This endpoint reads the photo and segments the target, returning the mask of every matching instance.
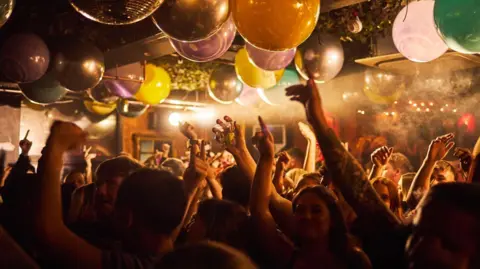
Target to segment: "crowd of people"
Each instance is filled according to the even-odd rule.
[[[262,129],[251,139],[261,157],[256,162],[247,148],[244,129],[228,116],[217,120],[213,132],[228,154],[213,154],[190,123],[181,123],[180,132],[189,139],[189,156],[186,166],[183,160],[168,157],[170,148],[166,145],[143,164],[126,154],[104,161],[95,171],[91,171],[91,153],[85,152],[85,170],[62,174],[63,154],[69,151],[81,151],[87,137],[87,133],[71,122],[54,122],[36,170],[30,163],[28,153],[32,143],[26,139],[19,142],[22,153],[14,166],[3,170],[0,213],[0,263],[7,268],[102,268],[106,269],[185,268],[223,268],[227,269],[280,268],[354,268],[469,269],[480,268],[480,200],[478,143],[472,154],[468,149],[455,148],[454,134],[446,134],[431,141],[420,168],[415,172],[407,157],[388,146],[382,146],[373,152],[368,173],[341,142],[326,122],[320,93],[312,79],[305,85],[295,85],[286,89],[286,95],[304,105],[308,124],[300,124],[300,128],[308,143],[305,155],[296,150],[275,152],[274,139],[263,118],[257,118]],[[449,162],[443,160],[451,150],[460,159],[465,176],[460,180]],[[316,144],[321,151],[322,160],[317,159],[319,154]]]

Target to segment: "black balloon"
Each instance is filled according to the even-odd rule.
[[[105,86],[103,82],[101,82],[95,87],[89,90],[88,91],[89,96],[95,101],[107,104],[112,104],[118,101],[119,97],[111,93]]]
[[[51,104],[56,102],[63,98],[67,94],[67,90],[55,79],[53,72],[49,72],[41,78],[35,82],[29,83],[20,84],[20,87],[23,94],[30,102],[37,104]]]
[[[56,44],[56,53],[53,64],[56,74],[57,79],[63,86],[69,90],[78,92],[93,88],[101,81],[105,70],[103,53],[97,48],[91,44],[70,38],[69,39],[65,39]]]
[[[125,117],[134,118],[138,117],[145,113],[148,109],[149,105],[140,104],[136,102],[131,102],[125,99],[120,99],[118,102],[117,106],[117,110],[120,115]]]

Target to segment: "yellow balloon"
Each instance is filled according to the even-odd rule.
[[[365,78],[363,90],[367,98],[374,103],[379,104],[384,104],[386,105],[391,104],[398,100],[406,88],[404,77],[389,73],[379,70],[367,70],[365,74]]]
[[[245,84],[251,87],[256,88],[268,89],[274,86],[279,82],[282,77],[284,73],[284,69],[276,71],[266,71],[255,66],[248,57],[246,49],[242,47],[237,53],[235,59],[235,68],[238,78]]]
[[[255,46],[266,50],[279,51],[295,48],[308,38],[315,29],[319,15],[320,9],[320,0],[231,0],[231,6],[232,14],[239,33],[251,44]]]
[[[146,104],[153,105],[157,104],[164,101],[169,95],[171,90],[171,79],[167,71],[161,67],[158,67],[152,64],[148,64],[145,68],[145,80],[143,84],[135,96],[136,99]]]
[[[84,101],[85,108],[92,113],[103,116],[109,115],[111,113],[116,109],[116,103],[111,104],[107,104],[94,101]]]

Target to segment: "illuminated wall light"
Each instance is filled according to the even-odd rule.
[[[197,120],[207,121],[211,121],[215,116],[215,114],[213,110],[200,110],[195,113],[195,118],[199,119]]]
[[[179,126],[180,122],[181,122],[181,118],[182,118],[180,114],[176,112],[169,114],[169,123],[173,126]]]
[[[398,104],[398,101],[395,101],[394,104]]]
[[[453,112],[456,113],[457,111],[457,109],[453,109]]]
[[[422,102],[421,105],[422,107],[425,106],[425,103]]]
[[[410,100],[409,103],[410,104],[414,103]]]
[[[394,116],[397,114],[395,112],[391,112],[391,115]]]
[[[448,107],[448,104],[445,104],[445,107]]]
[[[443,112],[444,112],[444,108],[441,108],[440,111]]]
[[[433,106],[433,102],[430,102],[429,105],[432,106]]]
[[[412,105],[415,107],[417,107],[417,104],[415,103]]]
[[[426,112],[430,112],[430,109],[428,108],[426,108]]]
[[[389,112],[384,112],[384,113],[387,117],[389,114]]]
[[[417,113],[418,112],[422,110],[419,108],[416,109]]]

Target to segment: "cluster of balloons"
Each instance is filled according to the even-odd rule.
[[[186,0],[166,0],[151,17],[155,25],[169,37],[171,45],[179,55],[192,61],[201,62],[211,61],[219,58],[226,52],[233,42],[237,30],[247,42],[247,49],[250,59],[257,67],[269,71],[276,71],[284,68],[294,59],[296,47],[308,38],[314,29],[319,15],[320,1],[316,0],[293,1],[289,0],[255,0],[251,1],[239,0],[230,1],[226,0],[211,1],[203,0],[196,1]]]
[[[52,104],[62,99],[69,91],[83,93],[85,92],[91,101],[83,102],[88,111],[97,115],[108,115],[114,111],[120,98],[124,99],[133,98],[147,105],[152,105],[161,102],[167,98],[170,92],[171,82],[170,76],[163,68],[152,65],[145,66],[139,63],[132,64],[105,71],[103,53],[93,45],[71,37],[59,38],[49,46],[37,35],[30,33],[13,34],[0,48],[0,74],[6,79],[12,82],[18,83],[24,96],[32,103],[43,105]]]
[[[476,0],[467,0],[463,1],[449,0],[426,0],[422,1],[413,1],[400,11],[395,20],[393,27],[393,39],[396,46],[400,53],[410,60],[416,62],[429,62],[438,58],[444,54],[449,48],[462,53],[480,53],[480,22],[478,15],[480,11],[480,3]]]
[[[284,90],[288,86],[300,83],[298,72],[303,79],[313,78],[318,83],[324,83],[334,78],[341,71],[344,61],[344,52],[339,38],[323,33],[313,33],[306,41],[297,48],[288,49],[283,51],[270,51],[259,48],[247,42],[245,47],[238,51],[235,58],[235,68],[229,67],[221,67],[212,74],[210,78],[209,95],[218,102],[225,104],[230,104],[235,100],[242,105],[252,103],[244,100],[246,96],[255,96],[253,92],[257,92],[260,99],[271,105],[277,105],[285,103]],[[286,69],[293,59],[297,71]],[[243,84],[243,88],[248,89],[248,95],[241,90],[240,84]],[[248,97],[253,100],[259,99]]]

